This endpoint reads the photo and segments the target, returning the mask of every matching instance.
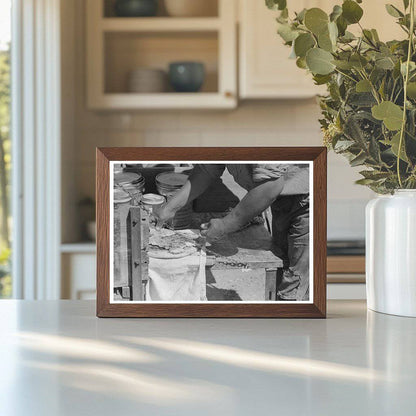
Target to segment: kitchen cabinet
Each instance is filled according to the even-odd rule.
[[[289,59],[290,49],[283,42],[276,32],[277,27],[275,17],[279,12],[268,10],[263,1],[239,0],[239,94],[242,99],[306,98],[315,96],[319,92],[319,88],[315,86],[310,75],[298,67],[293,59]],[[321,1],[295,0],[288,3],[292,11],[314,6],[321,7]]]
[[[94,243],[76,243],[74,244],[65,244],[61,245],[61,258],[62,274],[61,299],[84,300],[96,299],[96,257],[95,252],[96,248]]]
[[[88,0],[86,4],[87,20],[86,60],[87,64],[87,104],[89,109],[201,109],[234,108],[237,104],[237,78],[236,9],[234,0],[206,0],[217,2],[218,16],[196,17],[171,17],[161,13],[154,17],[114,17],[112,0]],[[129,92],[127,86],[129,74],[134,70],[146,68],[167,71],[170,63],[176,61],[195,61],[204,63],[206,75],[201,92],[185,93],[175,92],[168,87],[156,93],[143,93]]]
[[[276,32],[277,27],[275,17],[279,12],[268,10],[263,1],[239,0],[239,94],[241,99],[270,99],[305,98],[312,97],[326,90],[322,87],[315,86],[310,75],[304,70],[297,67],[295,61],[289,58],[291,50],[283,42]],[[383,4],[375,1],[368,1],[361,4],[364,10],[364,15],[362,21],[364,27],[377,29],[381,40],[387,40],[395,38],[403,38],[403,33],[388,14]],[[300,11],[304,8],[319,7],[328,12],[332,9],[333,5],[342,3],[336,0],[293,0],[288,3],[290,12]],[[402,0],[395,0],[391,3],[402,9]],[[349,28],[354,33],[360,28],[356,25]]]

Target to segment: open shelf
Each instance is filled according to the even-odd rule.
[[[115,6],[116,0],[94,0],[98,2],[103,1],[102,6],[101,17],[107,18],[116,17],[115,10]],[[219,0],[204,0],[203,8],[205,6],[204,16],[209,17],[218,17],[219,7]],[[165,0],[159,0],[158,5],[158,9],[156,17],[168,17],[173,19],[176,17],[169,16],[168,9],[165,4]],[[124,20],[133,18],[127,17],[123,17]],[[146,17],[146,19],[154,19],[154,17]],[[195,16],[198,17],[204,17],[202,16]],[[188,19],[194,19],[192,17]],[[177,1],[179,0],[172,0]],[[232,1],[228,0],[226,1]]]
[[[236,26],[235,3],[229,0],[213,0],[217,6],[218,12],[216,16],[206,17],[167,17],[163,10],[155,17],[114,17],[114,0],[87,0],[87,99],[89,108],[102,110],[133,109],[226,109],[235,108],[237,103],[236,44],[236,30],[229,29]],[[167,77],[170,63],[183,61],[200,62],[204,64],[206,76],[201,90],[194,93],[177,93],[169,86],[153,89],[161,92],[149,93],[129,92],[128,81],[131,72],[140,69],[155,69],[165,71]],[[152,88],[142,88],[144,83],[134,90],[148,91]]]
[[[223,97],[216,93],[169,93],[145,94],[123,93],[125,94],[104,94],[101,98],[99,104],[100,108],[107,109],[113,108],[129,110],[130,109],[219,109],[230,109],[235,107],[233,97]]]
[[[176,18],[166,17],[144,18],[124,18],[114,17],[114,18],[103,18],[99,23],[103,31],[114,31],[123,32],[127,31],[146,32],[156,32],[177,31],[181,31],[185,32],[190,31],[215,31],[219,30],[221,22],[219,18],[214,17],[196,18]]]
[[[61,244],[60,249],[61,253],[70,254],[85,253],[89,253],[94,254],[96,251],[96,244],[95,242],[87,241],[83,241],[81,242],[69,243],[65,243]]]
[[[104,55],[105,63],[104,67],[105,77],[104,90],[106,94],[123,93],[133,94],[128,89],[128,78],[131,71],[140,68],[147,68],[163,70],[167,79],[169,64],[176,61],[195,61],[204,63],[206,75],[205,80],[200,92],[188,94],[188,96],[197,95],[204,93],[218,93],[218,41],[216,33],[206,33],[194,32],[190,33],[174,32],[166,32],[160,33],[113,32],[105,34],[104,47]],[[165,91],[156,94],[175,94],[167,81]],[[184,99],[183,92],[175,97]]]

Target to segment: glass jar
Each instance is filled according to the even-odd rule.
[[[189,176],[183,173],[169,172],[165,172],[156,176],[156,184],[157,190],[161,195],[165,196],[168,201],[172,198],[175,193],[178,192],[187,181]],[[174,229],[185,229],[190,227],[192,219],[192,203],[187,203],[184,207],[177,211],[172,221],[172,225]]]
[[[144,177],[139,173],[120,171],[122,172],[114,172],[114,187],[122,190],[128,194],[131,197],[133,205],[137,206],[139,205],[144,191],[145,181]]]

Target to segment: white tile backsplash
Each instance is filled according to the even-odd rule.
[[[78,198],[89,196],[94,197],[95,190],[94,173],[96,146],[275,146],[312,146],[321,145],[322,138],[318,123],[319,109],[314,101],[289,100],[281,102],[277,101],[245,103],[235,111],[154,111],[115,113],[98,113],[77,109],[84,114],[76,120],[76,140],[77,146],[76,165]],[[359,239],[364,237],[364,219],[365,205],[373,194],[365,187],[355,185],[354,181],[358,179],[359,168],[353,170],[342,156],[329,153],[328,160],[328,239]]]
[[[365,236],[365,207],[368,201],[367,199],[336,200],[332,199],[328,201],[328,217],[327,236],[328,240],[362,240]]]

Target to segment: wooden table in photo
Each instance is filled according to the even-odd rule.
[[[214,273],[218,276],[229,274],[231,269],[235,271],[233,280],[244,279],[244,272],[250,270],[265,271],[259,279],[264,279],[255,282],[256,289],[264,287],[264,293],[259,294],[258,298],[249,300],[263,300],[272,301],[277,299],[277,287],[282,275],[283,261],[273,251],[272,237],[263,224],[255,224],[247,227],[237,232],[229,234],[219,242],[208,244],[206,248],[207,258],[206,266],[207,286],[208,292],[216,289],[210,286],[209,279],[213,280]],[[131,297],[132,300],[145,300],[145,286],[147,282],[148,257],[146,251],[148,236],[148,218],[142,218],[143,211],[136,207],[130,209],[128,229],[130,238],[129,244],[131,254],[129,270],[130,270],[129,282],[126,287],[122,287],[121,293],[126,293],[120,300]],[[190,228],[198,233],[202,223],[207,222],[212,218],[224,217],[224,214],[212,213],[194,213]],[[226,289],[217,289],[220,294],[226,293],[227,297],[223,299],[207,299],[210,300],[240,300],[237,291],[232,298]]]
[[[235,269],[242,273],[246,269],[260,269],[265,271],[264,284],[265,289],[264,300],[276,300],[278,283],[281,278],[283,266],[283,261],[273,251],[273,242],[271,236],[263,224],[257,225],[251,225],[242,230],[230,234],[219,242],[213,243],[207,247],[207,275],[215,271]],[[215,214],[207,214],[194,214],[194,222],[199,226],[201,222],[205,222],[208,217],[215,217]]]

